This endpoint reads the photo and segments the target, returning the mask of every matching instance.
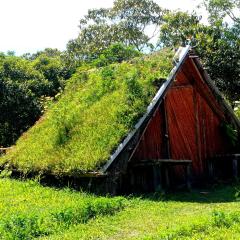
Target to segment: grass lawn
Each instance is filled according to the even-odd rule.
[[[238,190],[236,186],[219,186],[214,189],[209,190],[195,190],[190,193],[181,193],[169,194],[159,197],[150,196],[138,197],[101,197],[79,192],[75,192],[68,189],[59,190],[41,186],[37,183],[32,181],[21,182],[21,181],[6,179],[0,179],[0,239],[32,239],[36,238],[52,240],[63,239],[240,239],[240,202],[238,202],[235,195]]]
[[[240,202],[236,201],[235,195],[236,191],[236,187],[230,186],[225,186],[206,192],[194,191],[191,193],[177,193],[173,195],[166,196],[165,200],[154,200],[150,198],[141,198],[143,199],[132,198],[129,200],[130,206],[112,216],[99,217],[90,221],[86,224],[80,224],[71,228],[67,231],[56,234],[46,239],[136,239],[225,239],[240,239]]]
[[[23,182],[15,180],[5,179],[0,179],[0,239],[31,239],[42,236],[46,236],[54,233],[68,229],[71,225],[75,225],[79,223],[85,223],[99,215],[114,214],[114,212],[121,210],[127,202],[124,198],[120,197],[111,198],[103,197],[96,197],[92,195],[72,191],[68,189],[59,190],[41,186],[37,183],[33,181],[29,181]]]

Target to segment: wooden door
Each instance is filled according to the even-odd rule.
[[[194,101],[194,91],[192,85],[186,86],[180,86],[172,87],[167,94],[165,104],[168,126],[169,139],[170,149],[170,156],[173,159],[193,160],[193,171],[195,175],[201,174],[202,170],[201,162],[200,164],[199,160],[199,156],[198,145],[197,133],[196,110],[196,105]]]

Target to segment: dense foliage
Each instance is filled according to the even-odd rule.
[[[100,166],[107,161],[110,155],[120,142],[133,127],[139,118],[145,112],[147,107],[158,88],[158,81],[166,77],[172,68],[172,63],[173,51],[166,50],[155,54],[134,59],[129,62],[123,62],[120,64],[113,64],[102,68],[87,70],[82,70],[81,66],[69,81],[64,92],[58,102],[53,105],[42,118],[38,121],[36,125],[27,132],[18,140],[16,145],[6,156],[1,159],[1,164],[6,164],[10,167],[16,168],[21,171],[26,172],[36,171],[41,172],[50,172],[56,174],[73,174],[80,171],[96,170]]]
[[[17,140],[19,136],[35,123],[43,113],[48,104],[60,94],[64,88],[66,83],[66,80],[72,76],[76,69],[76,65],[69,63],[67,55],[55,49],[45,49],[44,51],[38,52],[35,54],[25,54],[21,57],[15,57],[13,53],[6,55],[2,54],[0,58],[0,97],[1,95],[0,108],[2,114],[0,118],[0,146],[10,146]],[[131,47],[126,47],[121,44],[114,44],[104,51],[96,58],[90,62],[85,62],[81,64],[82,69],[88,69],[94,67],[98,67],[105,66],[112,63],[125,61],[137,56],[141,55],[139,51],[137,51]]]
[[[50,49],[32,55],[26,54],[22,57],[17,57],[12,54],[4,55],[3,53],[0,57],[0,109],[1,113],[0,120],[0,146],[8,146],[13,144],[17,140],[19,136],[35,123],[43,113],[46,102],[60,92],[64,87],[66,79],[70,77],[73,71],[65,64],[60,55],[60,53]]]
[[[118,44],[113,44],[108,47],[107,49],[103,50],[99,56],[87,64],[87,66],[92,67],[101,67],[106,66],[113,63],[120,63],[123,61],[127,61],[135,57],[140,57],[138,56],[144,55],[130,46],[125,46],[122,44],[116,43]]]
[[[0,145],[7,146],[15,142],[21,133],[27,130],[38,119],[41,114],[42,107],[39,100],[41,96],[48,92],[50,87],[49,83],[40,72],[35,69],[29,61],[13,56],[2,56],[0,59],[0,110],[1,113],[0,118]]]

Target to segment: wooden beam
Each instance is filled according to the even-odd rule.
[[[175,89],[188,88],[192,88],[194,87],[190,84],[184,84],[182,85],[175,85],[174,87],[174,84],[171,88],[171,89]]]
[[[133,166],[156,166],[164,164],[177,165],[183,165],[192,164],[192,160],[183,160],[167,159],[153,159],[149,160],[145,160],[139,161],[135,163],[133,163]]]
[[[195,58],[199,58],[199,56],[195,55],[189,55],[189,58],[193,58],[191,59]]]
[[[68,176],[75,178],[97,178],[106,177],[109,175],[106,173],[104,173],[96,171],[97,172],[78,172],[74,173],[74,172],[70,175],[69,176],[69,172],[61,172],[61,175],[64,177],[65,176],[69,177]],[[50,173],[45,173],[44,175],[48,176],[52,176],[54,174]],[[16,170],[14,171],[18,172],[18,170]],[[35,174],[34,171],[33,174]]]

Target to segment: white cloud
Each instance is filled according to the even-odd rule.
[[[108,7],[112,6],[113,0],[88,0],[86,1],[80,0],[6,0],[0,0],[0,7],[1,11],[0,16],[0,29],[1,33],[0,38],[0,51],[14,50],[18,55],[27,52],[34,52],[49,47],[63,49],[65,48],[67,42],[77,36],[79,31],[78,26],[80,18],[87,13],[87,10],[91,8]],[[196,0],[170,0],[166,1],[160,0],[156,0],[160,5],[164,7],[173,9],[178,8],[191,11],[196,5]]]

